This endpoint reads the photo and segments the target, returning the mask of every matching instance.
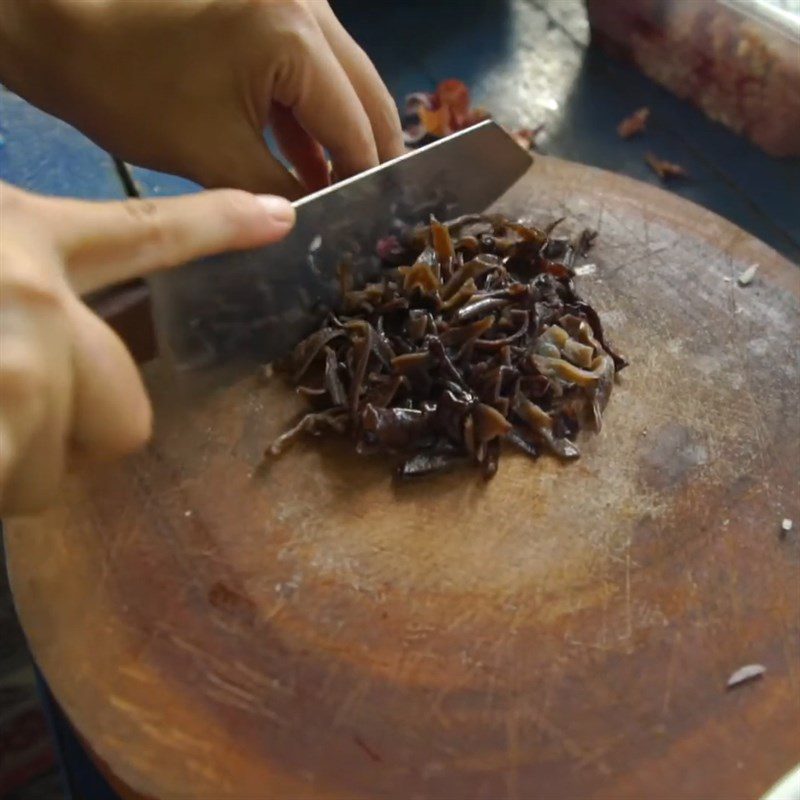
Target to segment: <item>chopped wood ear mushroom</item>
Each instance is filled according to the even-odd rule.
[[[402,478],[422,476],[472,462],[486,479],[495,475],[503,440],[535,459],[544,450],[566,460],[580,456],[575,436],[583,426],[597,430],[616,375],[627,363],[609,344],[596,311],[576,294],[573,263],[588,252],[597,233],[585,230],[573,240],[552,236],[554,225],[542,230],[498,215],[468,215],[443,224],[434,219],[393,238],[391,257],[380,280],[353,289],[347,270],[340,271],[343,295],[339,314],[330,314],[320,329],[300,343],[282,367],[313,409],[268,447],[267,454],[278,455],[298,436],[332,431],[353,437],[358,453],[391,452],[403,458],[397,473]]]

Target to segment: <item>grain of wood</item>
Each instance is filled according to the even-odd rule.
[[[776,507],[790,519],[800,514],[793,481],[798,437],[796,342],[800,277],[793,266],[731,224],[665,192],[586,167],[539,157],[531,172],[497,204],[504,213],[597,228],[596,273],[579,278],[580,289],[599,309],[612,339],[632,361],[616,388],[601,435],[584,439],[583,458],[571,465],[508,456],[489,485],[461,473],[424,485],[395,487],[383,466],[353,455],[347,442],[302,443],[265,471],[258,470],[263,445],[299,410],[298,399],[278,382],[232,373],[226,386],[202,375],[174,375],[157,363],[146,370],[156,409],[156,438],[146,452],[121,464],[71,476],[60,505],[42,518],[11,523],[6,540],[16,601],[34,652],[58,699],[126,796],[260,798],[266,785],[275,798],[524,797],[545,784],[554,796],[587,798],[758,796],[796,757],[798,618],[796,540],[774,536]],[[771,670],[757,690],[725,694],[719,683],[754,652]],[[754,262],[760,263],[758,290],[744,292],[726,281]]]

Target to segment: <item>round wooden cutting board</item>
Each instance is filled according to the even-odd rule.
[[[157,363],[146,371],[156,410],[156,436],[146,453],[70,477],[59,506],[42,517],[8,524],[7,547],[16,602],[36,658],[69,717],[126,796],[161,798],[459,798],[655,798],[757,798],[800,756],[800,630],[798,460],[800,424],[797,357],[800,271],[743,231],[674,195],[602,171],[539,157],[531,170],[497,206],[542,223],[566,215],[573,230],[587,224],[601,232],[580,290],[600,310],[611,339],[632,362],[613,391],[602,434],[581,439],[583,458],[570,464],[506,453],[496,478],[487,483],[468,470],[420,483],[396,486],[385,460],[355,457],[346,441],[303,442],[266,468],[259,466],[264,445],[299,411],[299,401],[280,381],[230,375],[226,389],[208,375],[174,375]],[[730,673],[751,662],[767,667],[761,679],[726,692]],[[740,287],[735,278],[754,262],[760,265],[752,285]],[[783,518],[794,519],[794,530],[781,536]]]

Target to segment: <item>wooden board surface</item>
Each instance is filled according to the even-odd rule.
[[[214,388],[208,377],[174,376],[157,363],[147,372],[157,417],[155,442],[139,457],[70,477],[60,506],[41,518],[8,524],[7,548],[16,602],[35,654],[60,703],[115,779],[139,795],[163,798],[534,798],[752,798],[768,788],[800,756],[800,643],[797,342],[800,272],[764,245],[712,214],[660,190],[587,167],[541,158],[499,205],[504,211],[546,222],[559,215],[599,228],[595,274],[579,279],[584,294],[600,308],[613,341],[632,361],[612,395],[602,435],[585,439],[583,459],[569,465],[508,455],[489,484],[466,471],[424,485],[394,486],[384,461],[357,459],[342,442],[300,445],[267,469],[259,468],[263,446],[298,410],[297,400],[277,381],[265,387],[252,375],[232,377],[227,389]],[[726,693],[725,682],[734,669],[753,661],[768,667],[764,680]],[[751,263],[761,264],[755,282],[743,289],[735,279]],[[779,537],[783,517],[795,519],[795,532]]]

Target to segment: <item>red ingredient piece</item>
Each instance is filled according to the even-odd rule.
[[[647,153],[645,157],[645,161],[658,176],[661,180],[665,182],[672,178],[679,177],[687,177],[688,173],[685,168],[678,164],[661,159],[651,153]]]
[[[434,93],[416,93],[406,96],[405,107],[404,139],[408,146],[416,146],[432,137],[438,139],[467,128],[493,117],[487,109],[480,107],[472,107],[469,90],[465,83],[457,79],[448,79],[439,83]],[[536,143],[536,139],[543,129],[543,124],[533,128],[521,128],[511,134],[518,144],[525,149],[533,149]]]
[[[631,137],[644,131],[650,114],[650,108],[644,107],[639,109],[625,119],[618,125],[617,132],[621,138],[626,139]]]
[[[421,122],[425,130],[429,134],[439,138],[468,127],[490,117],[484,109],[478,108],[472,109],[468,87],[461,81],[456,79],[448,79],[439,84],[428,105],[420,104],[417,110]]]
[[[376,248],[376,253],[382,260],[389,261],[401,250],[399,241],[396,236],[392,235],[379,239]]]
[[[455,79],[446,79],[439,84],[436,91],[436,99],[440,107],[447,110],[451,130],[458,130],[466,124],[470,109],[471,102],[468,88],[462,81]]]

